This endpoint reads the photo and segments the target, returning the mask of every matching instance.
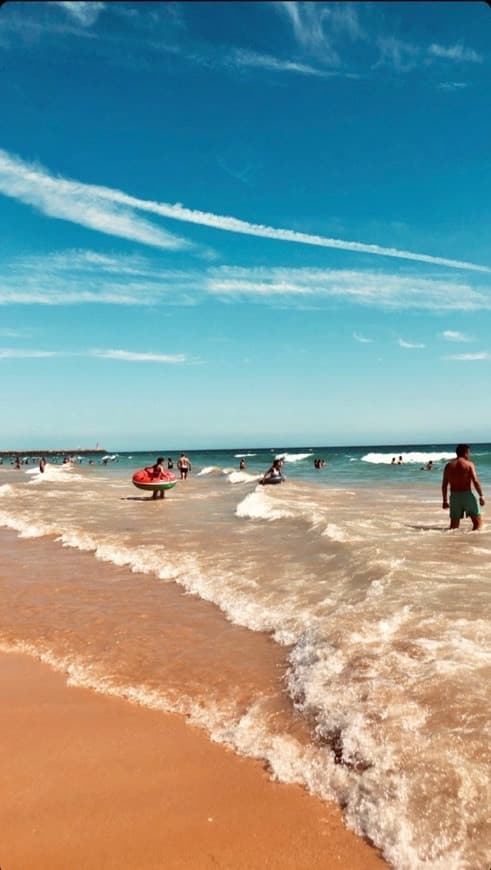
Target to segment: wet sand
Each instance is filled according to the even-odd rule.
[[[344,827],[338,808],[315,799],[298,786],[272,782],[259,762],[242,758],[213,742],[178,716],[167,715],[80,688],[67,686],[63,675],[26,656],[6,654],[0,656],[0,784],[1,870],[104,868],[149,870],[153,868],[229,868],[233,870],[295,869],[372,870],[386,866],[375,850]]]

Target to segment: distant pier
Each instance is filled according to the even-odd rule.
[[[106,455],[106,450],[99,448],[86,448],[64,449],[22,449],[0,450],[0,457],[21,456],[29,457],[40,456],[89,456],[100,456]]]

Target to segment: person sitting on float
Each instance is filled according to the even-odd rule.
[[[262,479],[258,482],[261,484],[275,484],[283,482],[285,479],[282,473],[281,469],[283,464],[281,459],[276,459],[273,464],[264,475]]]

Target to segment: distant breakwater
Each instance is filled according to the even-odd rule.
[[[75,456],[100,455],[105,455],[107,451],[105,449],[97,448],[77,448],[75,449],[22,449],[0,450],[0,456],[5,457],[21,455],[26,456]]]

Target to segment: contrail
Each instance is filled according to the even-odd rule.
[[[378,245],[338,239],[252,223],[238,218],[189,209],[178,203],[174,204],[140,199],[115,189],[72,181],[50,175],[46,170],[31,166],[18,158],[13,158],[4,151],[0,151],[0,189],[9,195],[29,202],[52,216],[73,219],[67,204],[73,204],[79,211],[91,213],[98,202],[104,201],[157,215],[174,220],[205,226],[224,231],[301,244],[427,263],[457,269],[491,273],[491,267],[458,260],[384,247]],[[154,241],[151,237],[151,228],[155,233],[164,232],[151,225],[138,228],[141,242],[162,247],[185,247],[186,241],[174,237],[158,238]],[[75,217],[76,222],[89,223],[85,215]],[[130,236],[132,232],[125,229],[123,233]],[[117,215],[112,214],[109,218],[116,219]],[[104,225],[108,222],[104,214]],[[93,228],[100,229],[92,223]],[[103,231],[108,232],[105,225]]]

